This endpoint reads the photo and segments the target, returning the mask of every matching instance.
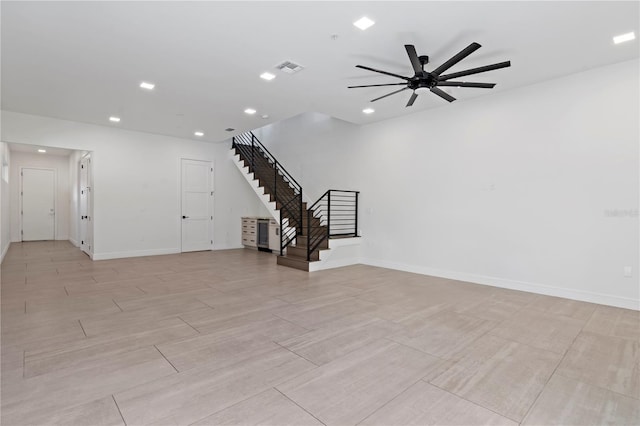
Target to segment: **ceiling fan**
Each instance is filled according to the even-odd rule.
[[[510,67],[511,63],[507,61],[443,75],[441,74],[481,47],[478,43],[474,42],[435,69],[430,72],[424,70],[424,66],[429,62],[429,56],[418,56],[414,45],[404,45],[415,73],[414,77],[408,77],[360,65],[355,67],[406,80],[401,83],[375,84],[371,85],[350,86],[347,88],[357,88],[406,85],[403,88],[371,100],[373,102],[409,89],[414,90],[406,106],[412,106],[418,95],[430,92],[435,94],[451,103],[456,99],[438,87],[456,87],[485,88],[490,89],[494,87],[495,83],[486,83],[451,81],[456,78],[503,68]]]

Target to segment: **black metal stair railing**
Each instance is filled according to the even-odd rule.
[[[354,237],[358,236],[358,203],[359,191],[333,190],[327,190],[307,211],[307,260],[311,261],[312,253],[325,241],[331,238],[348,237]]]
[[[240,155],[241,159],[249,164],[249,169],[266,189],[276,203],[277,207],[280,211],[280,255],[283,255],[284,249],[294,241],[297,236],[304,234],[303,220],[302,188],[258,139],[251,131],[234,137],[232,141],[232,146]]]

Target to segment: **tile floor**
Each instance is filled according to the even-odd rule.
[[[13,243],[2,265],[2,395],[2,425],[8,425],[308,425],[517,425],[640,424],[640,312],[360,265],[309,274],[277,265],[272,255],[245,249],[93,262],[67,242]]]

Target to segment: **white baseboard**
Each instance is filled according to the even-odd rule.
[[[353,265],[362,263],[361,258],[342,258],[342,259],[323,261],[325,262],[313,262],[309,263],[309,272],[331,269]]]
[[[240,244],[236,245],[220,246],[215,246],[212,250],[212,251],[229,250],[236,249],[240,249],[244,248],[244,246]]]
[[[152,256],[159,255],[176,254],[182,252],[177,248],[168,248],[166,249],[157,249],[145,250],[131,251],[121,252],[99,253],[93,253],[92,258],[94,260],[105,260],[114,259],[135,257]]]
[[[73,239],[69,238],[69,242],[71,242],[75,247],[79,247],[80,246],[79,242]]]
[[[133,251],[103,253],[93,253],[91,257],[94,260],[104,260],[137,257],[164,255],[181,253],[180,248],[170,248],[166,249],[157,249]],[[213,247],[212,251],[222,250],[239,249],[244,247],[242,245],[232,246]],[[73,244],[77,246],[77,241]]]
[[[9,248],[11,243],[9,242],[2,250],[2,252],[0,256],[0,265],[4,259],[5,256],[8,251]]]
[[[519,281],[460,272],[443,270],[422,266],[410,265],[376,259],[362,259],[361,263],[368,265],[439,277],[485,285],[540,294],[617,307],[634,310],[640,310],[640,300],[592,292],[546,285],[542,284]]]

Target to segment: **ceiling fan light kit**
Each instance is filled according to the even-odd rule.
[[[472,75],[503,68],[510,67],[511,63],[507,61],[448,74],[442,74],[480,48],[480,44],[473,42],[441,65],[430,72],[424,70],[424,66],[429,63],[429,56],[418,56],[414,45],[405,45],[405,49],[409,57],[414,73],[414,77],[408,77],[361,65],[355,65],[359,68],[405,80],[402,82],[396,83],[351,86],[347,88],[357,88],[391,86],[405,86],[403,88],[371,100],[373,102],[401,92],[407,90],[413,90],[406,107],[412,106],[418,96],[430,92],[450,102],[457,100],[438,87],[458,87],[491,89],[495,87],[495,83],[484,83],[460,81],[451,81],[451,79]]]

